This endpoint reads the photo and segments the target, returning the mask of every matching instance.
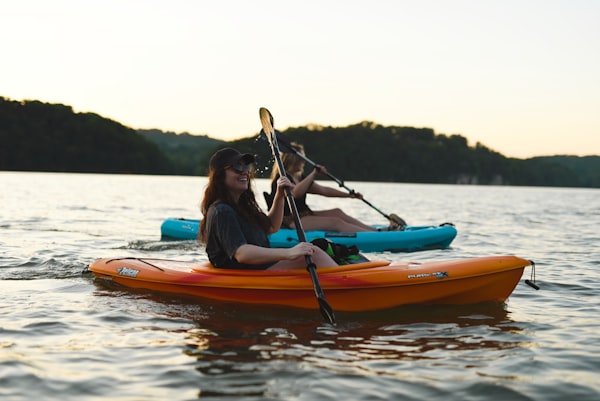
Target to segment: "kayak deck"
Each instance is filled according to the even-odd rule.
[[[526,266],[533,262],[513,256],[492,256],[448,261],[414,262],[392,263],[385,261],[371,261],[364,263],[317,269],[320,284],[330,305],[335,311],[369,311],[386,309],[408,304],[469,304],[485,302],[504,302],[516,287]],[[126,287],[247,304],[280,305],[312,309],[318,307],[312,282],[306,270],[269,271],[218,269],[209,264],[157,259],[121,258],[114,259],[102,258],[92,263],[89,268],[98,280],[112,286],[116,284]]]

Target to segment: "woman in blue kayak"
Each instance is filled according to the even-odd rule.
[[[292,192],[298,211],[303,229],[342,232],[353,232],[376,231],[378,230],[348,215],[339,208],[324,210],[311,210],[306,203],[307,193],[330,197],[362,199],[361,193],[353,193],[343,192],[334,188],[318,184],[315,180],[318,174],[327,175],[326,167],[316,166],[307,176],[302,176],[304,170],[305,162],[302,158],[292,153],[282,153],[281,158],[287,175],[294,185]],[[271,190],[270,199],[276,191],[280,175],[278,167],[274,164],[271,176]],[[290,228],[295,228],[293,217],[286,203],[284,210],[283,227]],[[304,155],[304,146],[293,142],[289,144],[299,153]],[[396,226],[390,226],[389,230],[396,230]]]
[[[208,182],[201,205],[201,210],[204,217],[200,226],[199,237],[206,245],[206,249],[210,262],[216,267],[220,268],[281,270],[306,267],[305,256],[310,256],[318,267],[338,266],[334,260],[321,249],[310,243],[302,242],[291,248],[271,248],[267,235],[276,231],[280,228],[283,216],[283,208],[285,201],[285,187],[293,187],[292,183],[285,177],[277,180],[273,201],[267,215],[262,212],[256,201],[252,186],[254,163],[254,155],[243,154],[232,148],[218,150],[211,158],[209,164],[210,168]]]

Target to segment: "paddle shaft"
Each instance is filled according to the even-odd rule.
[[[331,324],[335,324],[335,318],[333,310],[326,300],[316,272],[316,265],[310,255],[305,255],[306,262],[308,271],[312,281],[316,297],[319,304],[321,313],[326,320]],[[272,153],[279,168],[280,176],[287,177],[281,157],[277,140],[273,126],[273,118],[269,111],[262,107],[259,112],[264,131],[268,138],[271,146]],[[295,201],[290,187],[285,188],[286,199],[293,216],[298,237],[301,242],[306,242],[306,236],[303,229]]]
[[[306,237],[292,192],[290,187],[285,188],[286,199],[293,216],[297,234],[300,242],[306,242]],[[324,294],[319,282],[316,273],[316,265],[309,254],[304,256],[307,264],[307,269],[313,281],[315,293],[318,299],[324,299]],[[274,147],[273,153],[277,162],[281,176],[287,177],[281,160],[276,142],[274,142],[273,149]],[[336,322],[334,320],[329,319],[331,324]]]
[[[311,160],[303,154],[298,151],[292,147],[290,143],[275,131],[276,137],[280,140],[284,147],[293,153],[297,156],[301,158],[306,162],[313,166],[313,168],[318,168],[316,163]],[[328,172],[325,174],[331,179],[335,181],[339,186],[344,188],[351,194],[356,194],[355,190],[348,187],[344,184],[344,182]],[[390,215],[388,215],[376,207],[364,198],[360,198],[363,202],[378,212],[390,221],[394,221]]]

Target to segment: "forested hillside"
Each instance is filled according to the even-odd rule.
[[[200,136],[187,133],[177,134],[173,132],[166,132],[156,129],[149,129],[145,130],[137,130],[141,135],[156,144],[167,157],[172,167],[172,173],[180,175],[206,175],[207,160],[209,159],[215,149],[226,143],[225,141],[214,139],[204,135]]]
[[[317,163],[325,165],[333,174],[346,180],[463,184],[526,185],[539,186],[585,186],[600,187],[600,169],[596,168],[600,160],[600,156],[581,157],[571,156],[542,157],[524,160],[506,157],[480,143],[470,147],[466,138],[456,135],[435,134],[433,130],[426,128],[383,126],[370,122],[362,123],[345,127],[297,127],[281,132],[286,138],[304,145],[308,158]],[[237,141],[232,144],[241,150],[258,154],[261,171],[271,169],[272,162],[267,141],[258,141],[253,137]]]
[[[577,178],[578,186],[600,188],[600,156],[583,156],[583,157],[564,155],[553,156],[538,157],[528,160],[535,161],[548,162],[564,166],[574,173]]]
[[[526,185],[537,186],[600,187],[600,156],[549,156],[524,159],[508,158],[480,143],[470,146],[466,138],[460,135],[436,134],[432,129],[394,126],[383,126],[373,122],[363,122],[345,127],[315,126],[289,128],[281,133],[289,140],[303,143],[309,158],[314,162],[325,165],[331,173],[344,180],[462,184]],[[138,131],[93,113],[75,113],[70,106],[32,101],[17,102],[0,97],[0,170],[199,175],[207,175],[210,155],[220,147],[230,146],[257,155],[258,177],[268,177],[273,161],[267,141],[258,139],[259,122],[257,117],[256,135],[230,142],[185,133],[179,134],[152,129]]]
[[[134,130],[116,122],[92,113],[74,113],[71,107],[60,104],[51,104],[34,101],[17,102],[0,97],[0,170],[130,173],[165,174],[171,172],[171,167],[166,157],[155,144],[145,139]]]

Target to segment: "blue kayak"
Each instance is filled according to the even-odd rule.
[[[349,246],[356,245],[361,252],[409,252],[432,249],[440,249],[447,248],[456,236],[458,231],[450,222],[437,226],[408,226],[402,231],[345,232],[305,231],[307,241],[311,241],[316,238],[325,238],[333,242]],[[192,240],[197,238],[200,220],[180,218],[168,218],[161,224],[161,237],[165,240]],[[279,248],[288,248],[297,244],[299,240],[295,229],[281,229],[275,233],[269,235],[271,246]],[[385,226],[373,226],[385,230]]]

